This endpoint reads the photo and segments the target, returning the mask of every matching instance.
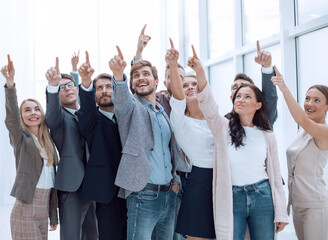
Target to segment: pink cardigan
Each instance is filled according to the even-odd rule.
[[[199,106],[215,139],[215,158],[213,170],[213,205],[215,225],[216,239],[225,240],[233,239],[233,199],[230,166],[227,151],[227,137],[229,133],[229,120],[219,114],[218,107],[213,97],[209,84],[207,84],[202,92],[197,95]],[[274,222],[284,222],[288,223],[288,219],[285,194],[283,188],[279,162],[277,145],[274,133],[270,131],[263,131],[264,138],[268,147],[267,151],[266,168],[268,178],[272,193],[275,215]]]

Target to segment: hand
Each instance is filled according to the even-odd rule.
[[[173,184],[171,188],[175,193],[178,193],[179,192],[179,188],[180,188],[179,184]]]
[[[192,44],[193,57],[189,57],[188,60],[188,61],[187,65],[193,69],[196,73],[200,71],[203,71],[203,68],[199,59],[197,55],[193,45]]]
[[[139,36],[137,47],[137,51],[136,53],[135,60],[138,60],[142,58],[142,53],[144,49],[150,40],[151,38],[149,35],[145,35],[145,31],[147,24],[145,24]]]
[[[58,224],[54,224],[56,225],[50,225],[50,227],[49,231],[55,231],[57,228]]]
[[[263,50],[260,49],[260,45],[258,39],[257,42],[257,56],[254,58],[255,62],[261,65],[266,68],[266,67],[270,67],[272,63],[272,57],[270,52]]]
[[[7,56],[8,62],[8,64],[1,68],[1,72],[2,74],[6,79],[6,84],[7,88],[12,88],[14,84],[14,79],[15,71],[13,63],[10,58],[10,57],[9,53]]]
[[[86,88],[88,88],[90,86],[91,82],[91,78],[95,70],[91,67],[89,59],[89,55],[87,51],[85,52],[86,56],[86,62],[82,64],[78,70],[80,76],[82,81],[82,85]]]
[[[59,60],[57,56],[56,59],[56,65],[55,67],[51,67],[45,74],[47,81],[48,79],[49,85],[54,86],[58,86],[60,82],[61,78],[61,76],[59,68]]]
[[[119,47],[117,46],[116,46],[118,53],[118,55],[116,55],[109,61],[109,65],[110,69],[113,73],[114,79],[117,81],[123,81],[123,73],[126,66],[127,65],[125,61],[122,53]]]
[[[79,62],[79,55],[80,51],[79,50],[77,55],[76,55],[75,51],[73,56],[72,54],[71,62],[73,71],[77,71],[77,65]]]
[[[279,232],[283,230],[288,223],[280,222],[276,222],[276,232]]]
[[[274,70],[275,70],[276,76],[273,76],[271,79],[271,80],[273,83],[273,85],[278,86],[281,91],[283,92],[289,89],[287,87],[285,84],[283,77],[279,71],[278,70],[276,66],[273,66]]]
[[[179,53],[174,47],[174,46],[173,42],[171,38],[169,38],[170,42],[171,48],[167,50],[167,52],[165,58],[166,63],[171,66],[176,66],[178,65]]]

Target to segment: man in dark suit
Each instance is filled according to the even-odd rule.
[[[96,240],[98,237],[96,219],[94,211],[94,205],[92,201],[83,199],[78,193],[81,184],[84,176],[86,157],[85,141],[79,132],[77,117],[75,114],[79,107],[78,102],[78,90],[71,76],[67,74],[60,74],[59,67],[59,61],[56,57],[56,67],[48,69],[46,76],[49,83],[46,90],[47,102],[47,111],[45,117],[48,127],[50,128],[51,136],[59,152],[60,160],[55,181],[55,187],[58,191],[60,224],[60,240],[78,240],[83,239],[92,240]]]
[[[113,111],[114,107],[111,99],[112,95],[112,79],[111,75],[104,73],[99,75],[91,82],[90,72],[94,73],[87,56],[87,61],[79,69],[79,73],[82,80],[79,91],[81,107],[77,113],[79,120],[79,125],[80,133],[85,137],[89,149],[90,155],[86,168],[84,178],[80,190],[80,194],[82,197],[96,202],[96,214],[98,222],[99,240],[106,240],[111,239],[122,240],[126,239],[126,200],[117,196],[119,188],[114,185],[117,171],[120,161],[122,148],[118,128]]]

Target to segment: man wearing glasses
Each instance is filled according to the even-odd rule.
[[[59,61],[56,57],[56,66],[51,68],[47,71],[46,76],[48,83],[46,94],[47,100],[47,109],[45,117],[47,124],[50,129],[51,135],[60,155],[60,160],[55,181],[55,187],[58,191],[60,226],[60,240],[78,240],[83,239],[96,240],[98,236],[94,205],[92,201],[84,199],[78,194],[84,175],[87,158],[87,148],[84,138],[80,135],[78,125],[78,119],[75,113],[79,108],[78,99],[78,90],[74,82],[73,77],[67,74],[60,74],[59,67]]]

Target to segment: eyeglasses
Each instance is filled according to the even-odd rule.
[[[69,81],[71,82],[68,82],[64,84],[59,85],[59,90],[60,92],[65,90],[66,86],[70,89],[74,87],[75,87],[75,83],[73,81]]]

